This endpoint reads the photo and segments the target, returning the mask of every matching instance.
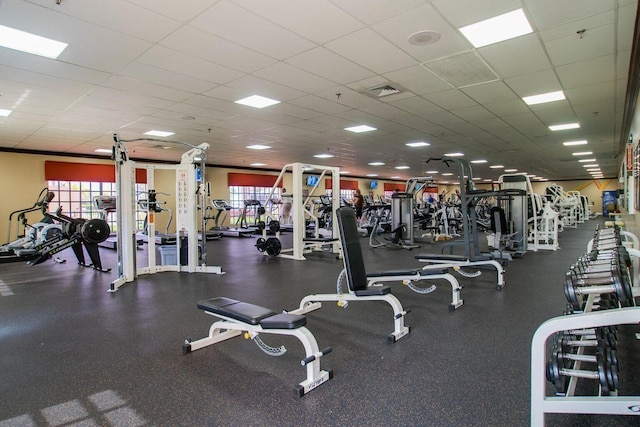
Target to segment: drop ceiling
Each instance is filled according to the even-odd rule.
[[[210,144],[208,164],[243,168],[259,161],[264,169],[278,170],[287,163],[298,162],[338,166],[354,177],[377,173],[381,179],[401,179],[424,175],[427,170],[446,172],[444,164],[426,164],[427,159],[461,151],[467,160],[488,160],[473,166],[475,178],[496,179],[502,170],[488,167],[497,164],[551,180],[591,178],[572,151],[592,151],[606,178],[617,176],[627,81],[637,6],[636,0],[431,0],[189,0],[111,0],[107,2],[65,0],[0,0],[0,24],[70,44],[56,60],[0,48],[0,109],[14,110],[9,117],[0,117],[0,149],[42,151],[100,156],[95,149],[110,148],[114,132],[124,139],[135,139],[152,129],[176,132],[167,139]],[[458,28],[522,7],[535,32],[475,50]],[[164,149],[154,141],[131,143],[129,149],[133,158],[179,161],[183,146]],[[525,96],[563,90],[567,100],[529,106],[520,99]],[[258,110],[233,101],[255,94],[279,100],[279,104]],[[438,41],[424,45],[410,44],[408,38],[420,30],[440,33]],[[579,121],[581,128],[552,133],[547,126]],[[343,128],[365,124],[378,130],[357,134]],[[563,141],[588,140],[588,146],[565,147]],[[256,143],[272,147],[258,152],[245,148]],[[410,148],[405,143],[427,141],[429,146]],[[332,159],[313,158],[318,154],[333,154]],[[369,166],[369,162],[385,162],[383,166]]]

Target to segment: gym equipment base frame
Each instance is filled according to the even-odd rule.
[[[333,377],[332,370],[320,370],[320,358],[332,351],[330,347],[321,351],[313,334],[305,327],[306,321],[305,317],[286,314],[277,314],[266,308],[225,298],[213,298],[215,299],[200,302],[198,306],[208,314],[222,319],[211,325],[208,336],[196,341],[186,339],[183,345],[183,353],[189,353],[214,344],[239,336],[244,332],[246,338],[250,338],[256,342],[263,351],[275,356],[283,354],[287,350],[282,347],[278,349],[270,349],[258,339],[258,333],[264,333],[295,336],[301,342],[305,350],[306,356],[301,362],[301,366],[306,366],[307,378],[294,388],[295,396],[301,397]],[[222,300],[222,306],[214,303]],[[241,310],[235,310],[233,306],[239,306]],[[270,319],[274,319],[271,325],[267,325]]]
[[[493,259],[487,257],[471,258],[467,258],[463,256],[440,254],[420,254],[415,256],[418,261],[430,264],[422,268],[425,269],[437,269],[452,268],[459,274],[466,277],[476,277],[480,275],[479,271],[471,274],[463,272],[460,268],[464,267],[495,267],[497,274],[497,279],[496,290],[502,290],[506,284],[504,278],[505,270],[501,263]]]
[[[535,427],[544,426],[544,413],[606,414],[619,415],[640,415],[640,396],[583,396],[561,397],[546,395],[546,342],[549,337],[560,331],[600,327],[625,324],[636,324],[640,322],[640,307],[634,307],[625,308],[555,317],[540,325],[533,336],[531,351],[531,426]]]

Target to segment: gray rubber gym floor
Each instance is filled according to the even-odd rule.
[[[299,365],[305,353],[296,338],[262,334],[263,341],[273,346],[285,345],[289,351],[282,357],[268,357],[249,340],[237,338],[183,356],[183,339],[204,337],[214,319],[195,307],[198,300],[224,296],[280,310],[296,308],[303,297],[311,293],[333,293],[343,263],[327,253],[312,254],[306,262],[264,257],[254,247],[255,239],[226,238],[208,243],[209,265],[221,265],[226,275],[164,273],[142,277],[115,293],[105,292],[116,275],[77,267],[71,251],[60,253],[68,262],[62,266],[51,261],[31,268],[21,263],[0,265],[0,426],[187,426],[527,426],[530,420],[530,343],[534,330],[545,320],[561,314],[565,307],[562,285],[565,269],[581,255],[600,220],[592,220],[576,229],[567,229],[560,237],[560,252],[531,252],[507,265],[506,286],[502,291],[495,290],[495,272],[485,271],[476,280],[457,276],[463,287],[464,306],[453,313],[448,311],[451,290],[447,282],[440,281],[436,292],[422,296],[399,284],[392,284],[393,292],[411,312],[406,318],[412,332],[393,345],[385,341],[393,326],[391,308],[383,302],[350,303],[345,310],[330,302],[308,316],[307,326],[322,348],[332,346],[334,351],[322,360],[323,368],[333,369],[334,378],[299,400],[293,396],[293,386],[305,378],[305,369]],[[411,251],[387,248],[372,249],[361,239],[369,271],[419,266],[413,255],[422,252],[440,252],[435,243]],[[629,329],[619,334],[622,394],[640,394],[637,375],[640,353]],[[556,415],[547,417],[548,426],[638,426],[639,417]],[[102,250],[103,265],[115,267],[115,252]]]

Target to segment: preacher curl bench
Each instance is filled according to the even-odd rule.
[[[218,297],[198,302],[197,306],[208,314],[222,319],[210,325],[209,336],[192,342],[188,337],[183,344],[183,353],[187,353],[239,336],[244,332],[245,338],[251,338],[266,353],[273,356],[280,356],[286,352],[285,347],[275,348],[269,347],[259,339],[258,334],[263,333],[294,336],[300,340],[306,352],[306,356],[300,363],[307,368],[307,379],[296,386],[294,390],[296,397],[300,397],[332,378],[332,371],[320,370],[320,358],[332,351],[331,347],[320,350],[312,333],[306,327],[306,316],[285,313],[279,314],[267,308],[223,297]]]

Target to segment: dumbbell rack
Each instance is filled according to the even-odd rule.
[[[577,378],[571,378],[566,396],[547,396],[546,387],[546,343],[549,337],[557,332],[585,328],[593,328],[616,325],[640,323],[640,307],[631,307],[593,312],[587,312],[588,305],[593,303],[593,295],[589,295],[584,314],[575,314],[568,316],[561,316],[550,319],[543,323],[536,331],[533,337],[531,355],[531,426],[543,426],[545,413],[603,414],[624,415],[640,415],[640,396],[573,396]],[[580,362],[575,362],[578,370]]]

